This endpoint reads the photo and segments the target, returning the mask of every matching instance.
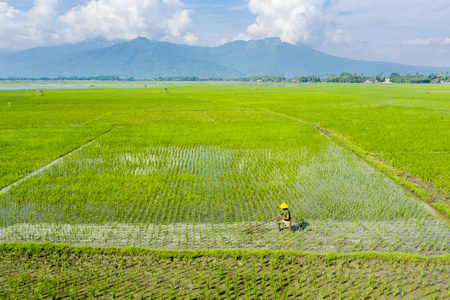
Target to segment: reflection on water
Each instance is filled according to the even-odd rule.
[[[35,85],[10,85],[0,86],[0,90],[30,90],[43,89],[41,90],[48,89],[78,89],[101,88],[143,88],[162,87],[157,85],[145,85],[139,84],[141,85],[41,85],[43,86]]]

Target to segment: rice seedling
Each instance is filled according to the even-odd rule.
[[[419,202],[375,169],[380,170],[425,198],[432,194],[442,200],[433,206],[445,213],[450,188],[448,180],[448,116],[439,111],[447,105],[436,102],[423,103],[413,97],[402,85],[389,90],[389,105],[376,86],[370,96],[361,87],[325,86],[321,93],[299,89],[260,87],[250,93],[247,87],[221,87],[223,94],[214,93],[217,87],[182,87],[169,98],[154,91],[61,91],[49,94],[45,113],[22,93],[0,92],[0,99],[17,97],[20,110],[0,111],[2,139],[7,142],[0,156],[0,185],[4,186],[27,175],[31,176],[0,193],[0,242],[49,242],[96,246],[133,246],[168,249],[254,248],[299,250],[318,253],[337,252],[393,252],[419,254],[427,256],[449,254],[450,225],[435,216],[430,208]],[[302,288],[302,297],[379,297],[402,296],[443,297],[448,290],[448,265],[439,261],[418,269],[409,282],[401,280],[395,268],[415,269],[410,265],[389,265],[385,281],[379,279],[382,272],[370,265],[342,266],[351,273],[320,271],[321,262],[308,256],[307,264],[312,277],[293,275],[295,263],[284,257],[281,264],[276,257],[254,261],[243,270],[235,270],[225,258],[205,268],[205,262],[192,268],[165,260],[162,269],[175,268],[178,275],[168,279],[160,269],[151,268],[149,278],[137,277],[142,266],[114,256],[115,269],[105,265],[105,271],[79,271],[70,261],[70,255],[51,255],[43,260],[54,269],[49,271],[26,263],[10,264],[23,254],[15,254],[10,257],[0,255],[4,271],[0,276],[0,297],[30,296],[47,298],[66,297],[122,297],[179,298],[286,298],[294,294],[292,284]],[[292,209],[296,231],[292,236],[278,232],[273,224],[248,235],[241,230],[271,218],[279,213],[277,204],[288,201]],[[423,192],[408,181],[411,176],[432,183],[434,188]],[[342,148],[336,141],[345,145],[363,158],[364,162]],[[331,139],[313,127],[314,123],[331,132]],[[204,123],[204,114],[205,110],[215,123]],[[57,113],[63,103],[71,113]],[[123,107],[131,98],[135,99],[126,112]],[[36,173],[30,173],[51,162],[56,162]],[[99,119],[92,111],[106,112]],[[334,286],[336,292],[332,295],[327,286]],[[186,291],[186,284],[199,288]],[[19,277],[5,267],[15,268]],[[74,258],[86,262],[87,256]],[[55,159],[70,152],[60,160]]]
[[[248,177],[259,169],[273,170],[275,161],[281,171],[298,175],[294,178],[282,180],[269,177],[260,184],[254,182],[242,191],[241,199],[248,199],[275,180],[284,186],[287,193],[301,192],[302,197],[293,200],[294,212],[316,224],[314,226],[328,228],[319,235],[296,235],[289,243],[290,247],[303,247],[306,241],[310,251],[322,251],[337,243],[337,247],[349,251],[363,251],[367,248],[395,251],[422,253],[445,253],[449,247],[448,240],[426,240],[425,246],[415,244],[413,236],[418,231],[423,239],[429,239],[433,236],[444,237],[449,230],[448,226],[439,226],[427,211],[386,180],[373,174],[368,176],[362,164],[331,144],[323,153],[320,161],[312,160],[299,149],[295,152],[288,150],[272,151],[268,157],[266,151],[256,152],[223,149],[216,147],[200,147],[209,160],[198,166],[200,170],[217,164],[216,159],[221,159],[223,167],[228,166],[232,171],[235,164],[233,157],[260,156],[261,160],[253,168],[248,167],[246,173],[238,176]],[[163,211],[163,214],[151,214],[143,218],[141,212],[134,207],[147,207],[143,200],[153,198],[146,192],[145,196],[139,196],[139,184],[133,193],[135,200],[126,206],[128,210],[115,211],[110,207],[99,217],[109,224],[114,223],[121,228],[115,238],[112,226],[99,225],[92,219],[91,208],[87,205],[81,212],[87,219],[76,221],[60,216],[58,222],[42,228],[43,221],[48,220],[58,206],[62,208],[68,205],[68,201],[76,203],[78,196],[72,194],[66,201],[58,200],[60,191],[46,190],[46,199],[53,199],[53,207],[45,207],[28,192],[33,180],[17,189],[17,192],[6,195],[9,204],[20,202],[23,215],[34,222],[24,224],[19,220],[10,220],[4,230],[3,241],[9,241],[17,239],[32,240],[36,238],[58,242],[84,241],[94,245],[104,243],[103,236],[109,236],[107,245],[176,246],[206,248],[217,247],[219,239],[224,248],[238,247],[243,243],[257,246],[264,242],[265,246],[280,242],[280,236],[269,232],[260,232],[256,235],[245,236],[235,229],[241,226],[249,226],[252,219],[265,219],[276,213],[276,207],[264,211],[254,210],[241,204],[232,205],[240,211],[228,211],[229,204],[217,200],[231,198],[234,191],[226,189],[218,190],[212,193],[205,184],[212,177],[206,177],[204,182],[197,179],[194,183],[188,179],[170,191],[177,198],[193,188],[206,195],[202,201],[189,202],[181,200],[169,203],[160,200],[152,203],[152,211]],[[191,167],[191,174],[199,173],[192,158],[182,156],[176,161],[184,161],[174,169],[161,169],[179,183],[176,170]],[[374,200],[365,199],[366,195],[360,195],[353,185],[355,176],[363,180],[372,194],[371,199],[378,199],[383,211],[373,205]],[[341,187],[348,186],[341,196],[336,194],[331,198],[324,182],[324,175],[329,177],[328,182],[340,182]],[[167,152],[161,147],[155,149],[148,149],[147,153],[158,151],[162,163],[170,153],[195,153],[201,151],[172,148]],[[121,158],[108,163],[104,160],[100,165],[90,165],[100,173],[104,168],[107,175],[110,163],[118,167],[122,162]],[[76,168],[79,163],[70,159],[51,169],[55,171]],[[262,207],[271,207],[267,204],[283,201],[275,195],[258,199]],[[330,217],[334,219],[340,210],[336,231],[330,229],[327,223]],[[119,223],[122,215],[140,221],[129,224]],[[349,182],[341,176],[346,167],[354,174]],[[346,241],[356,235],[360,236],[358,244],[350,244]],[[50,172],[42,176],[40,180],[55,180]],[[10,216],[14,215],[15,205],[4,209]],[[133,158],[133,163],[138,166],[147,158],[144,154],[141,160]],[[231,231],[217,230],[218,224],[231,227]],[[341,164],[338,173],[329,168],[337,163]],[[110,201],[97,199],[97,203],[106,207]],[[380,245],[372,236],[385,236]],[[213,174],[217,179],[216,186],[224,185],[217,174]],[[398,222],[403,224],[403,235],[399,235]],[[39,207],[39,216],[32,210],[26,207]],[[228,154],[229,162],[222,160],[223,152]],[[155,190],[155,199],[159,199],[160,191]],[[273,161],[268,158],[276,156],[279,160]],[[385,231],[395,230],[386,237]],[[368,219],[379,227],[369,225]],[[363,232],[359,231],[359,226],[366,228]],[[403,217],[406,210],[409,214],[407,218]],[[234,219],[236,224],[225,221]],[[26,195],[28,201],[21,200]],[[78,160],[86,159],[79,155]],[[291,165],[298,166],[296,171]],[[168,225],[165,220],[172,220]],[[323,187],[319,191],[317,185]],[[354,173],[359,170],[359,176]],[[214,219],[207,216],[214,215]]]

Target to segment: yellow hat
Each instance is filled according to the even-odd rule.
[[[289,206],[285,203],[284,203],[280,205],[280,208],[285,209],[283,208],[288,208]]]

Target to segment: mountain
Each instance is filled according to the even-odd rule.
[[[148,78],[178,76],[195,76],[203,78],[214,77],[239,77],[257,75],[266,75],[285,76],[339,74],[345,72],[369,75],[397,73],[402,74],[413,74],[418,73],[425,74],[443,72],[450,70],[450,68],[445,68],[413,66],[381,62],[358,61],[334,56],[323,53],[304,45],[294,45],[282,42],[276,38],[270,38],[259,40],[231,42],[217,47],[199,47],[154,41],[140,37],[130,41],[113,43],[102,39],[82,43],[57,46],[36,48],[9,54],[0,54],[0,77],[47,77],[70,76],[88,76],[109,75],[123,77]]]

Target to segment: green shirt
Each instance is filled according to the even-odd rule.
[[[291,220],[290,213],[289,209],[287,209],[283,211],[283,215],[286,219],[287,218],[289,219],[285,221],[289,221]]]

